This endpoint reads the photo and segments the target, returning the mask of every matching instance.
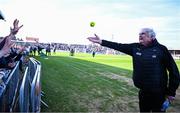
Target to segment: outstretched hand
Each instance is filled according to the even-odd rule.
[[[99,36],[95,34],[94,33],[95,37],[88,37],[87,39],[92,42],[95,43],[101,44],[102,42],[102,41],[99,37]]]
[[[13,28],[10,28],[10,34],[15,35],[16,35],[21,27],[23,27],[23,25],[19,26],[18,23],[19,25],[19,20],[15,19],[13,23]]]

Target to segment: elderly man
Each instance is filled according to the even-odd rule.
[[[176,89],[178,88],[180,81],[180,77],[178,69],[175,62],[172,57],[167,48],[163,45],[159,44],[157,40],[156,39],[156,35],[153,29],[147,28],[142,28],[139,34],[139,43],[124,44],[102,40],[95,33],[95,37],[88,37],[87,39],[93,43],[97,43],[102,45],[125,53],[131,56],[132,56],[133,62],[133,81],[135,86],[140,89],[139,92],[139,102],[140,112],[161,112],[162,110],[162,106],[163,102],[167,99],[171,102],[174,98],[176,93]],[[167,73],[167,69],[168,71],[170,73]]]

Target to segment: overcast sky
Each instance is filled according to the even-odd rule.
[[[9,32],[9,26],[11,26],[14,19],[17,17],[24,26],[19,33],[17,37],[25,39],[26,36],[39,38],[41,42],[54,42],[67,43],[90,44],[86,38],[96,33],[103,39],[115,41],[123,43],[127,43],[138,42],[138,34],[141,28],[145,27],[149,27],[154,29],[157,34],[157,38],[159,42],[165,45],[169,48],[180,48],[180,0],[0,0],[0,9],[6,19],[6,23],[1,20],[0,25],[0,36],[6,36]],[[95,27],[90,27],[89,22],[93,21],[96,23]]]

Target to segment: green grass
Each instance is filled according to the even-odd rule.
[[[131,80],[132,72],[132,62],[131,57],[124,55],[125,56],[111,55],[97,55],[93,58],[90,54],[78,54],[76,53],[74,57],[69,57],[69,53],[63,52],[65,53],[57,53],[56,55],[50,56],[46,59],[38,57],[36,57],[42,64],[42,74],[41,78],[42,84],[42,89],[46,94],[42,99],[49,105],[49,109],[42,106],[42,112],[98,112],[96,111],[103,112],[110,112],[115,111],[113,112],[128,111],[139,111],[137,94],[138,90],[134,87]],[[180,63],[178,60],[177,64],[180,68]]]

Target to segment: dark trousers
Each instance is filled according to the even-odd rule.
[[[165,94],[162,92],[154,92],[156,93],[152,92],[149,92],[140,90],[139,93],[139,104],[140,112],[162,112],[161,110],[163,102],[165,101]]]

